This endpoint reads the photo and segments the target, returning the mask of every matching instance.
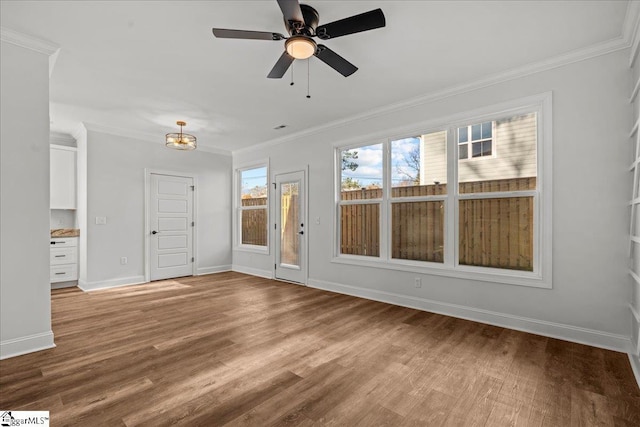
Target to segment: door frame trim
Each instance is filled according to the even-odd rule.
[[[191,178],[194,186],[192,205],[192,210],[193,220],[195,224],[192,228],[192,255],[195,260],[192,264],[192,276],[195,276],[197,272],[198,257],[197,250],[197,235],[196,231],[198,226],[197,214],[198,208],[198,200],[197,193],[198,191],[197,176],[193,174],[182,172],[145,168],[144,171],[144,259],[144,277],[145,283],[150,282],[150,252],[151,248],[150,241],[150,221],[149,217],[150,213],[149,205],[151,177],[152,174],[173,176],[178,177]]]
[[[304,177],[304,197],[302,202],[304,209],[304,217],[302,218],[305,224],[309,225],[308,217],[309,219],[309,201],[309,165],[307,164],[304,168],[295,170],[273,172],[271,178],[271,185],[275,184],[276,180],[276,176],[292,173],[302,172]],[[305,263],[303,270],[304,281],[302,283],[290,282],[307,286],[309,281],[309,227],[307,227],[303,246]],[[276,232],[279,231],[270,227],[272,240],[274,242],[273,253],[271,258],[273,267],[272,268],[272,277],[276,280],[286,281],[287,280],[277,278],[276,273],[277,254],[275,248],[275,240],[277,237]],[[280,202],[276,192],[274,190],[274,195],[270,208],[272,212],[271,218],[275,221]]]

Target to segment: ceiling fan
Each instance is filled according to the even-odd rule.
[[[319,14],[314,8],[305,4],[301,4],[296,0],[276,0],[283,14],[284,21],[289,37],[279,33],[216,28],[212,29],[214,36],[218,38],[252,39],[261,40],[285,41],[285,50],[267,77],[272,78],[282,78],[285,73],[295,59],[307,59],[313,55],[346,77],[354,73],[358,68],[323,44],[318,44],[312,39],[316,37],[325,40],[383,27],[385,26],[385,17],[381,9],[377,9],[319,26]]]

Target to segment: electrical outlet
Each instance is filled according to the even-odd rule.
[[[121,265],[125,265],[129,262],[128,261],[127,257],[121,257],[120,260]]]
[[[319,225],[320,223],[320,218],[318,215],[315,219],[315,224]]]
[[[415,288],[421,288],[422,285],[421,278],[415,278],[414,281]]]

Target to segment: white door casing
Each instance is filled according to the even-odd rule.
[[[275,175],[275,225],[274,229],[275,235],[275,278],[303,284],[306,284],[307,274],[307,251],[308,225],[306,219],[306,188],[305,171],[287,173]]]
[[[149,239],[149,280],[156,280],[193,275],[193,269],[194,215],[193,211],[194,201],[194,179],[190,177],[150,173],[149,180],[148,215]]]

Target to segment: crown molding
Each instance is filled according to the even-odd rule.
[[[9,43],[41,53],[49,56],[49,77],[51,77],[55,65],[60,51],[60,47],[52,42],[12,30],[4,27],[0,27],[0,40]]]
[[[61,145],[67,145],[71,143],[75,144],[76,142],[72,135],[64,133],[58,132],[51,132],[50,134],[49,141],[50,139],[50,144]]]
[[[297,140],[330,129],[392,113],[477,90],[519,78],[565,66],[628,48],[631,44],[623,36],[612,39],[533,63],[501,72],[467,83],[450,87],[439,91],[429,93],[403,101],[345,118],[333,121],[285,136],[232,151],[233,155],[240,154],[262,148],[270,147]]]
[[[640,1],[636,0],[631,0],[627,5],[627,9],[622,29],[622,37],[628,42],[631,47],[629,66],[632,68],[637,58],[640,44]]]
[[[84,123],[80,123],[71,134],[72,136],[76,141],[76,142],[81,141],[81,140],[86,142],[87,131],[86,127]]]
[[[54,55],[61,47],[52,42],[29,35],[13,30],[4,27],[0,27],[0,40],[9,43],[25,48],[48,55]]]
[[[96,123],[87,122],[83,122],[84,126],[88,131],[95,132],[104,133],[116,136],[137,139],[142,141],[147,142],[157,141],[158,135],[153,133],[149,133],[145,132],[122,128],[104,125]]]
[[[158,140],[162,141],[164,134],[160,135],[160,139],[158,134],[120,128],[102,125],[101,124],[82,122],[87,131],[94,132],[104,133],[116,136],[130,138],[138,140],[142,142],[158,145]],[[199,144],[197,150],[219,155],[230,156],[232,155],[232,151],[206,146]]]

